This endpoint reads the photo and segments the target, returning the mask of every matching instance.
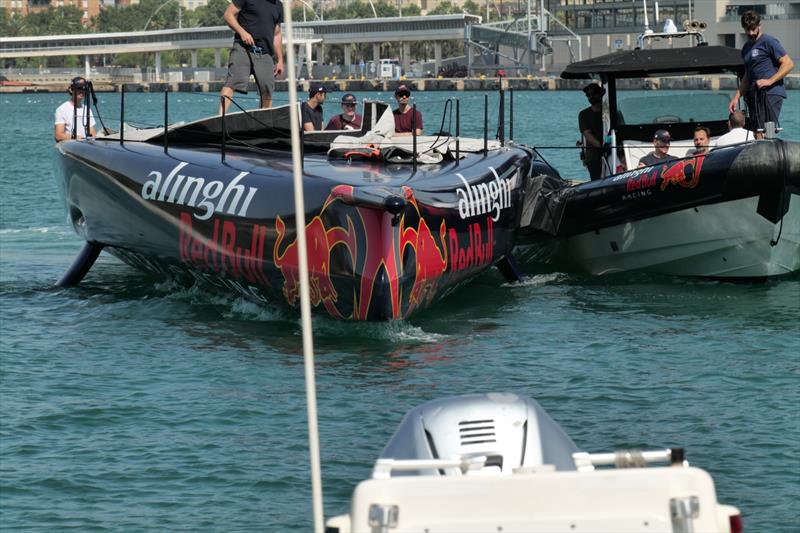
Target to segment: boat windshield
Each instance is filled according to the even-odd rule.
[[[727,119],[730,96],[721,92],[703,91],[660,91],[650,92],[644,97],[639,92],[627,95],[623,92],[618,92],[618,109],[624,118],[624,124],[629,125],[687,123],[705,123]]]

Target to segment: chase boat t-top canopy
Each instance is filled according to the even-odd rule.
[[[616,52],[598,57],[569,64],[560,76],[566,79],[587,79],[597,74],[605,79],[637,78],[668,74],[703,74],[729,72],[741,76],[744,71],[744,65],[739,50],[731,47],[702,45],[688,48],[642,49]]]

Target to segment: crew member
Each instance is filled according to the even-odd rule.
[[[342,113],[336,115],[330,119],[326,126],[325,130],[361,130],[362,120],[362,116],[356,113],[357,101],[356,97],[351,93],[346,93],[341,100]]]
[[[688,156],[695,155],[702,155],[708,153],[710,146],[710,132],[709,128],[703,126],[699,126],[694,129],[693,141],[695,148],[687,153]]]
[[[592,83],[586,86],[583,90],[589,102],[590,106],[580,111],[578,119],[580,132],[583,138],[584,156],[584,164],[588,169],[591,180],[600,179],[602,175],[603,151],[603,135],[602,100],[606,90],[600,85]]]
[[[236,33],[229,57],[228,72],[224,85],[220,92],[221,100],[218,113],[228,109],[234,91],[246,95],[250,74],[254,75],[260,96],[261,108],[271,108],[275,78],[280,76],[284,69],[281,32],[280,25],[283,19],[283,8],[280,0],[232,0],[225,12],[223,17],[228,26]]]
[[[729,112],[734,113],[740,97],[744,95],[752,122],[751,128],[756,131],[756,138],[763,138],[764,122],[773,122],[778,126],[782,104],[787,95],[784,85],[784,78],[794,67],[793,61],[779,41],[775,38],[762,32],[759,14],[751,10],[744,13],[741,18],[741,25],[748,38],[742,49],[742,56],[745,66],[745,73],[735,94],[729,104]]]
[[[671,137],[668,131],[663,129],[660,129],[655,132],[653,140],[654,150],[641,158],[638,165],[639,168],[663,163],[677,159],[676,157],[668,153],[671,142]]]
[[[395,97],[398,103],[398,108],[393,110],[395,125],[395,136],[412,135],[412,107],[409,103],[411,91],[407,85],[401,84],[395,89]],[[416,112],[416,134],[421,136],[423,129],[423,124],[422,115],[418,109]]]
[[[746,120],[744,113],[740,111],[736,111],[730,114],[728,121],[729,132],[717,139],[716,146],[719,147],[741,143],[755,140],[754,134],[750,131],[744,128]]]
[[[321,131],[323,122],[323,109],[322,104],[324,103],[327,93],[326,87],[319,85],[313,85],[309,91],[309,99],[305,102],[301,104],[301,110],[302,126],[304,131]]]
[[[87,118],[89,126],[89,136],[95,137],[95,120],[89,105],[84,105],[88,86],[87,80],[82,77],[74,77],[67,90],[70,95],[70,99],[60,105],[55,112],[54,138],[57,142],[74,138],[83,139],[87,137],[86,130]]]

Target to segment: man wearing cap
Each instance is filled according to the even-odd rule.
[[[228,25],[235,33],[233,47],[230,52],[227,77],[220,93],[219,113],[222,114],[223,108],[227,110],[234,92],[247,94],[250,74],[254,75],[260,96],[261,108],[271,108],[275,78],[283,73],[284,68],[280,25],[283,19],[283,8],[280,0],[232,0],[225,12],[223,18]]]
[[[759,14],[751,10],[741,15],[741,25],[748,39],[741,52],[745,68],[745,73],[735,94],[729,104],[729,111],[733,114],[741,96],[745,96],[747,106],[754,121],[752,127],[757,133],[757,138],[763,138],[764,122],[774,122],[777,127],[783,101],[787,96],[784,84],[784,79],[794,67],[793,61],[779,41],[774,37],[762,32]]]
[[[393,111],[395,123],[395,135],[412,135],[412,112],[413,107],[409,105],[410,93],[409,87],[404,84],[400,84],[395,91],[395,97],[398,103],[398,108]],[[416,110],[416,134],[421,136],[423,128],[422,114]]]
[[[74,77],[71,82],[67,92],[71,95],[70,99],[59,106],[55,113],[55,119],[54,134],[56,142],[73,138],[73,132],[78,140],[86,138],[86,124],[88,119],[90,136],[96,136],[95,121],[90,108],[84,105],[86,91],[88,84],[87,80],[81,77]]]
[[[343,112],[332,117],[326,126],[325,130],[360,130],[362,123],[362,116],[356,113],[357,99],[352,93],[346,93],[341,100],[341,107]]]
[[[654,150],[641,158],[638,165],[639,168],[663,163],[677,159],[676,157],[668,153],[671,142],[671,137],[668,131],[663,129],[660,129],[655,132],[653,142],[654,146]]]
[[[592,83],[586,86],[583,90],[589,102],[590,106],[580,111],[578,119],[580,132],[583,138],[584,156],[584,164],[588,169],[591,180],[600,179],[602,175],[603,139],[602,100],[605,90],[602,86]]]
[[[301,110],[302,126],[304,131],[321,131],[323,122],[323,111],[322,104],[324,103],[327,93],[326,87],[319,85],[312,85],[309,91],[309,99],[305,102],[301,104]]]

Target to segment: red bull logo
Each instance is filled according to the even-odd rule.
[[[663,168],[661,174],[662,180],[660,190],[663,191],[670,185],[677,185],[681,187],[690,189],[694,188],[698,185],[700,177],[700,172],[705,156],[701,155],[695,158],[681,160],[670,166]]]
[[[322,302],[331,315],[342,318],[335,305],[338,295],[331,279],[330,267],[331,251],[336,246],[344,244],[354,261],[356,244],[355,231],[352,222],[348,216],[348,228],[335,227],[326,229],[321,218],[316,215],[306,227],[307,257],[311,304],[316,307]],[[291,305],[295,305],[299,295],[299,266],[297,244],[296,239],[281,252],[281,246],[285,236],[285,224],[279,216],[276,220],[277,238],[274,247],[273,255],[275,265],[281,272],[285,280],[283,291],[285,298]]]
[[[432,233],[425,220],[420,217],[417,228],[405,226],[405,216],[401,221],[399,247],[402,253],[408,245],[413,249],[415,258],[415,279],[409,297],[409,307],[406,314],[424,303],[429,303],[435,295],[439,280],[447,268],[447,253],[444,245],[439,249]],[[445,243],[446,227],[444,220],[442,220],[439,227],[439,242]],[[415,199],[412,194],[409,201],[419,212],[419,208]]]

